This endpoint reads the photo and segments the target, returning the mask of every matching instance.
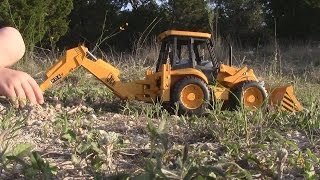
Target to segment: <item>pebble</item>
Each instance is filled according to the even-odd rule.
[[[207,151],[208,150],[214,150],[215,149],[214,144],[210,143],[204,143],[203,145],[202,143],[201,150]]]
[[[27,120],[26,123],[27,126],[31,126],[34,122],[34,120]]]
[[[0,111],[1,113],[5,113],[6,112],[6,108],[2,105],[0,103]]]
[[[150,149],[151,148],[151,144],[149,143],[148,143],[143,147],[146,149]]]
[[[53,123],[57,120],[56,119],[54,116],[49,116],[48,120]]]
[[[55,105],[55,108],[56,110],[61,109],[62,105],[59,103]]]
[[[104,135],[106,135],[108,133],[104,130],[99,130],[99,134]]]
[[[90,125],[90,121],[89,120],[85,118],[84,120],[83,118],[83,124],[86,125]]]
[[[59,98],[56,96],[54,96],[53,99],[55,101],[59,101]]]
[[[77,129],[77,132],[79,135],[83,135],[84,133],[83,127],[82,129],[81,127]]]
[[[91,118],[94,120],[97,120],[98,119],[96,115],[95,114],[91,114]]]
[[[171,115],[171,118],[174,120],[180,120],[180,117],[176,115]]]
[[[133,121],[129,121],[128,124],[130,126],[134,126],[136,123]]]
[[[38,125],[39,126],[43,124],[43,121],[37,120],[32,124],[34,125]]]
[[[65,169],[73,170],[74,169],[74,165],[72,164],[67,164],[64,166],[64,170]],[[65,161],[68,162],[73,163],[70,161]]]
[[[115,119],[120,118],[121,118],[121,115],[119,114],[115,114],[114,113],[113,118],[117,118]]]

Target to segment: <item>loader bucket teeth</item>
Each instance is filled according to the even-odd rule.
[[[270,105],[274,107],[278,107],[282,110],[288,111],[291,112],[296,112],[301,111],[304,109],[300,102],[297,99],[294,94],[293,86],[291,85],[285,85],[287,86],[277,87],[272,89],[269,93],[270,93],[269,100]]]

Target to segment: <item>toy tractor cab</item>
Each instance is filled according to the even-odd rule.
[[[218,63],[214,53],[214,47],[209,33],[171,30],[167,30],[159,35],[161,42],[161,48],[156,68],[157,73],[163,72],[162,68],[164,64],[170,65],[171,70],[167,79],[169,79],[170,98],[168,98],[171,104],[176,103],[179,105],[180,113],[195,114],[199,112],[203,112],[204,108],[208,107],[208,103],[214,105],[216,101],[223,101],[225,109],[235,109],[241,106],[253,109],[264,107],[267,103],[273,106],[280,106],[282,109],[293,112],[300,111],[304,109],[294,95],[292,85],[288,85],[272,89],[268,93],[264,86],[264,83],[259,81],[255,75],[253,70],[246,67],[239,68],[232,66],[231,58],[228,65]],[[268,100],[268,94],[270,95]]]
[[[170,30],[166,31],[159,35],[161,42],[161,48],[156,68],[156,72],[159,72],[162,65],[167,63],[171,65],[171,69],[173,70],[191,68],[197,69],[203,72],[207,77],[209,82],[213,82],[217,74],[219,66],[215,57],[213,49],[213,44],[211,40],[211,34],[206,33],[194,32],[180,31]]]

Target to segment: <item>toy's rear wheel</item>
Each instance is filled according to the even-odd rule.
[[[231,94],[230,103],[231,109],[235,109],[242,106],[246,108],[253,109],[257,109],[262,108],[264,107],[266,103],[265,103],[267,96],[266,90],[265,89],[262,85],[255,81],[244,81],[239,84],[234,88],[232,89]]]
[[[211,94],[209,88],[208,88],[206,83],[201,79],[197,77],[191,76],[187,76],[179,81],[178,83],[173,86],[171,93],[171,108],[178,108],[178,114],[199,115],[203,114],[210,103],[211,98]]]

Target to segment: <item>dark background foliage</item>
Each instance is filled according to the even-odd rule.
[[[173,29],[210,32],[217,36],[222,40],[235,42],[241,46],[256,46],[261,44],[268,43],[274,39],[274,32],[277,31],[277,38],[288,40],[300,40],[316,42],[320,40],[320,1],[315,0],[200,0],[9,0],[5,0],[0,2],[0,26],[8,25],[16,27],[21,31],[29,48],[35,45],[47,47],[57,46],[63,48],[68,48],[84,42],[91,47],[98,46],[103,49],[111,47],[124,51],[133,49],[139,37],[147,38],[152,37],[168,29]]]

